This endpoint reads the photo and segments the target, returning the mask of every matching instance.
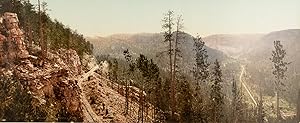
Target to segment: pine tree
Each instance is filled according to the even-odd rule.
[[[264,123],[265,111],[264,113],[263,102],[263,98],[261,88],[259,94],[260,92],[260,98],[258,106],[258,120],[257,118],[258,123]]]
[[[161,94],[162,90],[162,86],[161,82],[160,73],[158,65],[154,63],[152,59],[150,59],[148,70],[149,76],[149,82],[147,86],[148,86],[147,92],[149,93],[147,97],[149,98],[148,100],[153,103],[155,107],[154,110],[154,118],[157,122],[161,122],[161,120],[162,120],[160,116],[162,115],[159,109],[159,107],[161,107],[162,96]],[[152,94],[153,96],[150,95]]]
[[[192,117],[193,119],[192,114],[193,111],[192,106],[192,94],[190,86],[190,84],[185,78],[181,78],[183,79],[179,82],[180,85],[178,101],[179,103],[180,122],[184,123],[188,123],[192,122]]]
[[[118,79],[118,75],[119,65],[117,60],[115,58],[112,63],[112,75],[113,81],[111,81],[111,85],[113,89],[113,82],[119,83],[118,84],[118,90],[120,93],[120,85],[119,87],[120,84]]]
[[[170,83],[171,85],[170,80],[166,79],[165,79],[163,83],[163,94],[162,92],[163,97],[164,97],[162,101],[162,105],[161,109],[165,112],[169,111],[170,109],[171,101],[170,97],[171,99],[170,93],[171,95],[170,89],[171,91],[170,86],[171,88]]]
[[[42,59],[44,60],[46,57],[46,47],[44,41],[44,32],[43,25],[44,25],[42,20],[42,16],[41,5],[40,0],[38,0],[38,7],[39,21],[39,42],[41,47],[42,53]]]
[[[163,115],[161,111],[161,110],[163,107],[162,102],[163,104],[163,96],[162,92],[163,94],[162,79],[160,78],[156,81],[154,81],[154,89],[153,87],[154,91],[154,114],[153,118],[154,116],[153,120],[154,118],[154,123],[159,123],[163,122],[162,119],[163,121],[162,115]]]
[[[234,78],[233,77],[232,84],[232,101],[231,106],[232,104],[232,120],[233,118],[232,122],[235,122],[237,118],[236,119],[237,112],[235,111],[239,110],[237,108],[238,93],[237,84]]]
[[[193,115],[194,117],[193,118],[194,122],[206,122],[207,120],[207,116],[205,112],[204,114],[206,108],[205,107],[205,98],[204,98],[207,93],[205,95],[205,93],[207,89],[206,87],[209,75],[209,68],[208,68],[210,64],[208,61],[208,57],[207,52],[205,48],[205,43],[200,36],[197,36],[194,40],[195,61],[195,63],[193,69],[193,76],[195,80],[196,85],[195,90],[193,96]]]
[[[114,89],[114,85],[113,87],[114,82],[120,84],[118,79],[118,72],[119,68],[118,61],[115,59],[111,60],[108,61],[109,67],[109,69],[108,76],[111,81],[110,85],[112,89]],[[119,88],[120,89],[118,85],[117,91],[119,92]]]
[[[150,79],[149,73],[150,75],[149,70],[149,62],[148,60],[144,55],[140,54],[140,56],[136,61],[136,65],[141,74],[143,78],[141,84],[139,97],[140,101],[139,108],[139,115],[138,122],[141,121],[143,123],[144,121],[144,115],[145,101],[146,103],[145,98],[146,98],[144,94],[145,90],[145,83],[149,81]]]
[[[224,101],[224,97],[222,93],[222,85],[221,85],[223,82],[222,78],[222,74],[219,61],[217,59],[214,63],[215,67],[214,65],[213,71],[214,70],[212,74],[214,78],[213,77],[211,88],[210,100],[211,102],[211,118],[212,122],[217,123],[219,123],[221,121],[223,108]]]
[[[280,41],[274,41],[274,46],[275,50],[273,51],[272,52],[272,58],[269,59],[273,62],[273,74],[276,80],[275,81],[275,91],[277,96],[276,97],[276,112],[277,120],[276,118],[277,123],[280,122],[280,106],[279,102],[280,96],[280,91],[284,90],[283,89],[282,86],[284,86],[283,79],[287,78],[285,74],[288,68],[287,69],[288,62],[284,61],[285,55],[286,57],[286,52],[284,48],[283,50],[283,46]]]
[[[171,101],[171,116],[173,119],[173,117],[175,110],[176,105],[175,92],[175,86],[173,78],[173,69],[174,71],[173,64],[173,51],[174,53],[173,44],[173,40],[174,42],[173,35],[174,17],[174,12],[172,11],[168,11],[165,15],[165,16],[162,20],[163,24],[162,27],[165,31],[164,32],[164,42],[167,42],[168,44],[168,48],[167,52],[169,57],[169,78],[168,80],[170,81],[171,91],[170,97]]]
[[[175,95],[177,94],[177,88],[176,90],[177,84],[178,83],[180,82],[179,78],[181,70],[180,65],[182,57],[181,50],[181,48],[180,47],[184,40],[183,34],[184,34],[182,30],[183,28],[183,20],[181,14],[176,20],[176,27],[174,43],[173,53],[174,51],[173,58],[173,71],[172,75],[171,82],[173,82],[171,86],[172,95],[173,99],[172,101],[174,101],[172,107],[172,119],[174,119],[174,114],[177,107],[177,100]]]
[[[136,64],[136,68],[140,71],[142,78],[142,82],[140,86],[142,92],[146,92],[148,96],[146,96],[142,93],[140,94],[140,98],[139,119],[143,119],[141,120],[143,123],[144,113],[143,115],[144,110],[146,113],[146,118],[148,114],[147,108],[148,109],[146,101],[147,102],[153,102],[154,105],[156,109],[154,109],[155,115],[156,115],[154,120],[155,120],[158,122],[162,121],[161,120],[159,111],[158,107],[161,107],[162,98],[161,93],[162,92],[161,89],[162,88],[160,76],[159,67],[154,63],[152,59],[147,59],[147,57],[141,54],[140,53],[140,57],[138,57],[135,64]],[[151,94],[153,93],[153,98],[151,98]],[[146,104],[146,108],[145,106]]]
[[[205,48],[205,43],[200,36],[196,36],[198,37],[194,38],[194,51],[196,52],[195,57],[195,64],[193,70],[193,75],[196,81],[196,90],[198,90],[201,88],[198,88],[204,84],[207,84],[207,80],[209,76],[209,67],[210,63],[208,61],[208,57],[207,52]]]
[[[241,91],[241,87],[239,90],[238,87],[236,80],[233,77],[232,82],[232,104],[231,102],[232,115],[231,113],[232,122],[242,122],[245,118],[244,119],[244,114],[245,110],[244,112],[245,105],[243,101],[243,95]]]
[[[128,49],[124,51],[123,54],[125,57],[126,61],[129,65],[128,71],[127,74],[129,77],[129,78],[132,78],[135,66],[132,59],[132,55],[130,53]],[[125,92],[125,114],[126,116],[129,112],[129,96],[130,94],[128,85],[128,83],[130,87],[131,85],[131,79],[130,80],[125,80],[126,83],[125,84],[126,87]],[[129,81],[129,84],[128,82]]]
[[[28,51],[31,51],[32,50],[33,40],[32,24],[31,24],[30,20],[33,16],[32,12],[33,10],[33,5],[31,5],[29,0],[23,2],[24,6],[23,8],[23,12],[26,16],[24,18],[25,27],[26,31],[25,30],[26,35],[27,36],[25,36],[28,41]]]
[[[179,65],[181,58],[182,58],[180,45],[182,44],[184,40],[182,39],[184,39],[183,34],[184,34],[182,30],[183,28],[183,20],[181,15],[179,16],[178,16],[176,24],[176,29],[175,33],[174,46],[173,51],[174,51],[173,68],[173,72],[171,80],[172,80],[174,85],[172,86],[176,87],[176,84],[179,78],[178,79],[178,74],[180,74],[180,69]],[[176,93],[175,91],[174,93]]]
[[[23,86],[21,81],[20,81],[14,76],[9,76],[1,74],[0,75],[0,120],[5,119],[5,120],[10,122],[31,121],[38,121],[40,122],[45,121],[46,117],[46,112],[42,110],[38,107],[37,107],[31,104],[34,99],[31,94],[28,93],[28,89]]]

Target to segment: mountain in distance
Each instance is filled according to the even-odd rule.
[[[272,56],[272,50],[274,50],[274,46],[273,42],[277,40],[281,41],[281,43],[286,51],[286,61],[290,62],[292,63],[288,65],[287,78],[285,81],[286,85],[286,95],[291,103],[296,101],[296,99],[292,97],[296,97],[296,91],[300,86],[298,83],[300,79],[297,76],[300,71],[300,53],[299,55],[300,47],[300,29],[286,29],[288,30],[283,30],[271,32],[266,34],[235,34],[237,35],[229,34],[223,34],[213,35],[203,38],[207,45],[212,48],[219,50],[223,52],[229,56],[236,58],[241,64],[246,66],[246,70],[251,77],[251,84],[256,85],[263,81],[262,85],[264,92],[269,95],[274,95],[273,90],[273,84],[274,78],[272,74],[272,63],[270,59]]]
[[[225,64],[231,62],[237,62],[243,63],[246,65],[253,66],[253,68],[265,69],[269,71],[272,69],[271,62],[269,59],[271,56],[271,52],[273,49],[273,41],[278,40],[282,41],[282,43],[287,52],[287,60],[293,62],[292,65],[296,66],[300,66],[300,54],[298,54],[300,47],[300,29],[290,29],[284,30],[271,32],[266,34],[219,34],[208,36],[203,38],[207,46],[206,48],[208,52],[209,57],[209,61],[212,62],[216,59],[218,59]],[[112,57],[119,58],[123,58],[123,50],[129,49],[133,54],[133,55],[137,56],[141,53],[159,62],[161,59],[158,57],[162,51],[165,51],[167,47],[167,43],[163,42],[163,35],[160,33],[141,33],[137,34],[117,34],[106,37],[91,37],[87,38],[94,46],[94,55],[104,55],[108,54]],[[186,67],[192,67],[194,59],[193,43],[193,36],[185,33],[185,41],[182,45],[182,51],[183,61]],[[163,66],[168,64],[164,63]]]
[[[242,59],[246,58],[247,60],[254,61],[268,60],[271,55],[271,51],[273,50],[273,41],[278,40],[280,40],[287,51],[287,57],[293,56],[292,57],[294,58],[287,58],[294,61],[297,54],[294,54],[299,51],[300,45],[299,47],[300,37],[300,29],[287,29],[289,30],[284,30],[271,32],[266,34],[219,34],[208,36],[203,38],[207,46],[221,51],[225,53],[227,55],[235,58]],[[268,56],[268,58],[265,57]]]
[[[211,35],[203,38],[203,39],[208,47],[224,52],[227,55],[232,57],[237,58],[243,57],[244,54],[252,51],[253,49],[253,45],[255,45],[260,38],[264,36],[264,34],[214,34],[216,35]]]
[[[138,56],[139,54],[143,54],[153,59],[158,62],[163,66],[167,65],[167,62],[162,62],[161,56],[166,56],[168,54],[162,55],[163,51],[166,51],[167,47],[167,43],[163,42],[164,38],[162,33],[141,33],[137,34],[117,34],[106,37],[90,37],[86,38],[94,45],[94,55],[104,55],[108,54],[112,57],[117,58],[124,58],[123,53],[124,50],[129,49],[134,56]],[[194,46],[193,36],[186,33],[184,35],[185,39],[181,46],[183,61],[184,66],[191,69],[194,62],[194,50],[193,44]],[[209,47],[206,47],[209,57],[209,61],[214,63],[215,59],[226,62],[231,58],[222,52],[218,50],[213,49]]]

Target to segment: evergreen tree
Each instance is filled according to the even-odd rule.
[[[209,67],[210,63],[208,61],[208,57],[207,52],[205,48],[205,43],[200,36],[196,36],[198,37],[194,38],[194,51],[196,52],[195,57],[195,64],[193,68],[193,75],[196,81],[196,90],[197,90],[201,89],[199,87],[204,84],[207,84],[207,80],[209,76]]]
[[[192,105],[192,94],[189,82],[184,78],[179,82],[180,84],[179,94],[178,98],[179,106],[178,110],[179,108],[180,118],[180,122],[184,123],[188,123],[192,122],[193,117],[191,116],[193,115],[192,112],[193,112]]]
[[[175,90],[175,84],[173,78],[173,70],[174,72],[173,63],[173,56],[174,52],[173,45],[173,40],[174,42],[173,36],[174,16],[174,12],[172,11],[168,11],[165,15],[165,16],[162,20],[163,24],[162,27],[164,30],[164,42],[167,42],[168,44],[168,48],[167,52],[169,57],[169,76],[170,86],[171,92],[170,97],[171,101],[171,117],[173,118],[174,113],[176,108]]]
[[[232,108],[232,120],[233,118],[232,122],[235,122],[237,118],[236,119],[237,112],[235,111],[239,110],[237,108],[238,93],[237,84],[234,78],[233,77],[232,86],[232,104],[231,102]]]
[[[171,91],[170,86],[170,80],[166,79],[165,79],[163,83],[163,92],[162,94],[164,98],[162,100],[162,105],[161,110],[163,110],[165,112],[169,111],[171,107],[170,108],[171,104],[171,100],[170,97],[171,99],[170,93],[171,95],[170,89]]]
[[[265,114],[263,106],[263,98],[261,90],[260,91],[260,98],[258,106],[258,120],[257,118],[258,123],[264,123]]]
[[[183,34],[184,34],[182,30],[183,28],[183,20],[181,14],[176,20],[176,27],[174,43],[173,53],[174,51],[173,58],[173,71],[171,79],[171,83],[172,81],[173,83],[171,86],[171,91],[173,95],[171,96],[175,99],[173,101],[172,112],[172,119],[174,119],[174,115],[175,111],[177,108],[177,101],[176,97],[177,91],[176,87],[179,86],[176,84],[180,82],[179,78],[181,70],[180,65],[182,59],[181,48],[181,44],[182,44],[184,40]]]
[[[29,52],[32,50],[33,40],[33,32],[32,25],[30,21],[30,17],[31,18],[33,17],[33,13],[32,12],[34,8],[32,4],[30,4],[29,0],[28,1],[24,1],[24,5],[23,9],[24,7],[23,11],[24,15],[27,15],[24,17],[25,33],[25,38],[28,42],[28,43],[27,47]]]
[[[113,78],[114,82],[118,83],[118,87],[118,91],[120,91],[120,86],[119,85],[120,85],[118,77],[119,64],[116,58],[115,60],[114,58],[113,63],[113,67],[112,65],[113,71],[112,69]],[[113,87],[113,82],[112,85]]]
[[[173,65],[173,71],[171,80],[172,80],[174,85],[172,86],[176,87],[176,84],[179,80],[180,69],[180,65],[179,65],[181,61],[182,57],[181,51],[181,47],[180,47],[184,40],[183,41],[184,37],[184,32],[182,31],[183,27],[183,20],[181,14],[176,20],[176,27],[174,43],[174,47],[173,49],[174,53],[173,56],[174,54]],[[174,93],[176,93],[175,91]]]
[[[223,113],[224,95],[222,93],[222,85],[221,85],[223,82],[222,78],[222,74],[219,61],[217,59],[214,63],[213,74],[212,72],[213,78],[211,88],[210,100],[211,102],[211,118],[212,122],[217,123],[221,122],[223,116],[222,112]]]
[[[150,78],[149,73],[150,75],[149,70],[149,62],[148,60],[144,55],[140,54],[140,56],[136,61],[136,65],[139,71],[140,71],[143,78],[141,83],[140,90],[141,90],[139,96],[139,100],[140,98],[139,103],[140,103],[139,106],[139,115],[138,122],[141,121],[143,123],[144,121],[144,112],[145,108],[144,110],[145,102],[146,102],[145,99],[145,94],[144,96],[145,88],[145,83],[149,81]]]
[[[242,122],[244,119],[244,109],[245,107],[242,96],[243,96],[241,90],[238,89],[238,86],[236,81],[233,77],[232,84],[232,97],[231,108],[232,112],[231,117],[232,122]]]
[[[276,114],[277,118],[276,121],[279,122],[280,122],[281,117],[280,114],[280,106],[279,102],[280,96],[280,91],[284,90],[283,89],[282,87],[285,85],[283,81],[286,77],[285,72],[286,74],[287,68],[288,70],[287,66],[289,63],[284,60],[286,55],[286,52],[284,48],[283,50],[283,46],[280,41],[274,41],[274,48],[275,48],[272,52],[272,58],[269,59],[273,62],[273,74],[276,80],[275,81],[275,92],[277,96],[276,97]]]
[[[207,98],[204,98],[207,93],[206,92],[207,88],[206,88],[209,75],[209,67],[210,63],[208,63],[208,57],[207,52],[205,48],[205,43],[200,36],[196,36],[198,37],[194,38],[194,51],[196,52],[195,57],[195,63],[193,69],[193,75],[196,84],[195,89],[193,96],[194,97],[193,100],[192,105],[193,103],[193,116],[194,116],[193,120],[198,123],[201,122],[207,122],[207,117],[206,113],[204,113],[207,108],[205,108],[205,99]]]
[[[40,54],[42,54],[42,58],[43,60],[46,59],[47,52],[46,48],[47,50],[46,46],[47,46],[45,42],[44,35],[44,33],[45,29],[44,30],[45,21],[44,17],[45,16],[41,15],[45,13],[43,11],[42,13],[40,0],[38,0],[38,6],[39,22],[39,45],[40,43],[42,53]]]
[[[161,107],[160,105],[162,98],[160,93],[161,87],[161,81],[160,77],[159,68],[153,61],[152,59],[147,59],[144,55],[140,54],[140,57],[137,58],[136,63],[136,67],[140,72],[142,76],[142,83],[140,86],[142,92],[145,92],[150,96],[146,96],[142,93],[140,95],[140,109],[142,121],[143,123],[143,116],[144,108],[144,104],[149,101],[153,103],[155,106],[156,107]],[[160,122],[161,118],[160,117],[159,109],[154,109],[156,114],[155,114],[156,119],[154,119],[158,122]],[[153,92],[153,98],[150,97]],[[149,111],[146,111],[146,116],[144,117],[147,117],[147,112]]]
[[[132,59],[132,55],[130,53],[128,49],[124,51],[123,54],[126,60],[126,61],[129,65],[128,71],[127,74],[128,75],[130,80],[126,80],[124,81],[126,82],[125,85],[126,86],[125,93],[125,115],[126,115],[130,112],[128,111],[129,109],[129,96],[130,94],[128,85],[128,81],[129,81],[129,86],[131,86],[131,82],[134,70],[134,66],[135,67]]]
[[[28,121],[45,121],[46,117],[46,112],[42,110],[38,107],[32,105],[32,102],[34,98],[28,92],[28,91],[16,77],[12,76],[0,75],[0,120],[4,119],[7,121],[13,122]]]
[[[163,113],[161,111],[163,108],[163,93],[164,93],[162,85],[162,79],[160,78],[156,81],[154,81],[154,102],[153,102],[155,107],[154,108],[154,123],[159,123],[163,122]]]

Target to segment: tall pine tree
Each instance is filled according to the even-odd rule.
[[[286,77],[285,73],[287,72],[287,66],[289,63],[285,61],[286,52],[284,48],[283,50],[283,46],[280,41],[274,41],[274,49],[272,52],[272,58],[269,59],[273,62],[273,74],[275,78],[275,84],[276,102],[276,114],[277,118],[276,119],[277,123],[280,122],[281,117],[280,114],[280,106],[279,101],[280,97],[280,93],[283,89],[284,84],[285,85],[283,81]]]
[[[211,88],[210,100],[211,102],[211,121],[215,123],[217,123],[221,122],[223,115],[224,96],[222,92],[222,82],[223,84],[222,76],[222,72],[220,66],[220,64],[218,60],[217,59],[214,63],[215,67],[214,65],[213,71],[214,70],[212,74],[213,78]]]
[[[171,90],[170,99],[171,107],[170,105],[171,113],[171,117],[173,118],[174,113],[176,108],[175,90],[175,86],[173,78],[173,70],[174,72],[173,63],[173,53],[174,55],[173,42],[174,42],[173,35],[174,18],[174,12],[172,11],[168,11],[165,15],[165,16],[162,20],[163,24],[162,27],[164,30],[164,42],[168,43],[168,48],[167,52],[169,57],[169,76],[168,80],[170,84],[171,87],[170,88]]]
[[[207,52],[205,48],[205,43],[200,36],[197,36],[194,40],[195,61],[195,63],[193,69],[193,75],[196,85],[194,89],[193,99],[192,103],[193,111],[193,118],[194,122],[207,122],[207,114],[205,113],[207,108],[205,108],[207,98],[203,98],[208,94],[207,91],[207,83],[209,76],[209,67],[210,63],[208,61],[208,57]]]
[[[186,79],[186,78],[183,77],[179,83],[180,87],[178,97],[179,102],[178,107],[180,115],[180,122],[184,123],[188,123],[192,122],[193,117],[192,116],[193,109],[192,108],[192,94],[190,84]]]

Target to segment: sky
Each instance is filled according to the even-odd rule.
[[[202,36],[206,36],[214,34],[229,34],[252,33],[265,33],[288,29],[300,29],[300,0],[40,0],[48,3],[49,14],[52,19],[56,19],[73,29],[87,36],[106,36],[118,33],[148,33],[163,32],[161,27],[163,15],[169,10],[173,10],[178,15],[182,15],[184,22],[184,31],[194,35],[198,34]],[[37,0],[31,0],[35,5]]]

